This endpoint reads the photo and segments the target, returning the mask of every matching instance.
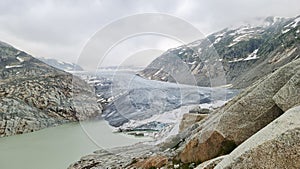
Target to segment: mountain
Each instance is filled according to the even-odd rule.
[[[83,71],[83,68],[76,64],[67,62],[63,62],[55,59],[47,58],[37,58],[47,64],[52,66],[58,69],[66,71]]]
[[[1,41],[0,46],[0,130],[0,136],[2,137],[34,131],[47,127],[54,126],[66,122],[82,120],[101,114],[101,108],[96,103],[96,98],[94,100],[92,88],[82,80],[68,73],[50,66],[26,53],[15,48]]]
[[[189,44],[170,49],[152,62],[147,68],[137,74],[148,79],[158,80],[181,83],[191,83],[191,76],[195,79],[194,83],[200,86],[215,86],[227,84],[231,84],[236,88],[244,88],[250,85],[258,79],[274,71],[279,67],[288,63],[292,60],[298,57],[300,40],[299,35],[299,26],[300,16],[293,18],[289,18],[267,17],[262,25],[256,26],[246,25],[238,28],[228,29],[228,28],[210,35],[205,39],[198,40]],[[220,81],[215,83],[215,80]]]

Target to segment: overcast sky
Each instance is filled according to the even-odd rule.
[[[143,0],[52,0],[0,0],[0,40],[8,43],[37,57],[41,57],[54,58],[65,61],[76,62],[86,42],[98,31],[103,27],[111,22],[123,17],[143,13],[165,13],[185,20],[193,25],[204,34],[206,35],[224,28],[250,22],[254,19],[263,18],[269,16],[293,17],[300,14],[300,4],[299,0],[212,0]],[[169,42],[165,39],[163,39],[155,44],[160,51],[178,45],[176,42]],[[141,50],[131,51],[131,53],[137,53]],[[154,53],[160,53],[156,49]]]

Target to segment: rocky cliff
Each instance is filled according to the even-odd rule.
[[[54,126],[63,123],[74,121],[83,120],[101,113],[101,108],[96,103],[96,99],[94,99],[92,89],[83,81],[76,77],[74,77],[70,74],[50,66],[44,63],[22,51],[18,50],[11,46],[2,42],[0,44],[0,136],[2,137],[34,131],[47,127]]]

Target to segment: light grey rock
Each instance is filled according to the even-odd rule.
[[[277,119],[271,123],[251,137],[238,147],[219,163],[216,167],[216,169],[233,168],[239,169],[246,168],[283,168],[296,169],[300,167],[300,117],[299,115],[300,111],[300,107],[296,107],[289,110]]]
[[[188,163],[186,162],[204,161],[209,160],[215,157],[228,153],[235,148],[235,146],[240,144],[278,117],[284,112],[276,104],[273,98],[280,89],[284,87],[293,76],[299,71],[300,59],[288,64],[260,81],[259,83],[255,84],[233,99],[215,113],[207,117],[207,119],[200,123],[200,131],[189,138],[184,147],[179,154],[179,159],[183,162]]]
[[[208,116],[207,114],[197,114],[191,113],[188,113],[184,114],[180,123],[179,128],[179,132],[181,132],[194,124],[202,120]]]
[[[281,88],[273,98],[273,99],[280,108],[284,111],[286,111],[291,108],[295,106],[300,104],[300,70],[287,82],[287,84]],[[299,68],[300,69],[300,65]]]
[[[225,158],[229,155],[225,155],[223,156],[217,157],[208,161],[206,161],[197,166],[196,169],[214,169],[218,164],[219,163]]]

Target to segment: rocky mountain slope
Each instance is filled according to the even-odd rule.
[[[16,49],[8,44],[1,42],[0,45],[0,137],[7,136],[29,132],[71,121],[76,121],[86,119],[92,116],[96,116],[101,112],[101,108],[96,103],[96,99],[94,99],[92,89],[83,81],[76,77],[74,77],[70,74],[50,66],[44,63],[22,51]]]
[[[187,74],[194,76],[195,84],[202,86],[215,86],[227,84],[233,84],[233,87],[240,88],[244,88],[250,85],[259,78],[264,76],[274,71],[279,67],[288,63],[295,58],[299,57],[297,53],[299,53],[299,26],[300,16],[293,18],[282,18],[272,17],[266,18],[264,22],[258,26],[253,26],[249,25],[231,29],[227,29],[211,34],[207,38],[169,50],[156,59],[145,69],[137,74],[141,76],[149,79],[183,83],[190,83],[191,79],[186,79]],[[216,78],[220,82],[213,82]]]
[[[63,62],[55,59],[47,58],[37,58],[40,60],[45,63],[54,67],[61,70],[68,71],[83,71],[83,68],[76,64],[67,62]]]

